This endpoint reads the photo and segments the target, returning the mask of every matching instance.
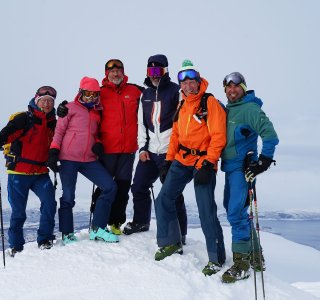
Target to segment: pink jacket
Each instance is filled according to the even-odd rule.
[[[55,148],[60,150],[59,159],[62,160],[66,160],[82,162],[89,162],[94,161],[98,158],[96,156],[92,151],[92,146],[98,141],[98,131],[101,118],[99,111],[93,109],[89,110],[77,101],[78,95],[74,101],[65,105],[69,108],[67,116],[58,119],[53,139],[50,148]]]

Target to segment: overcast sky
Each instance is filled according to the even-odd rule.
[[[295,209],[312,210],[319,209],[320,162],[319,117],[319,54],[320,2],[316,0],[269,0],[193,1],[187,0],[163,1],[137,0],[93,1],[79,0],[51,0],[6,1],[2,0],[0,6],[0,67],[1,106],[0,115],[0,128],[4,127],[10,114],[24,109],[40,85],[53,85],[58,91],[57,102],[74,99],[80,80],[84,75],[96,77],[100,82],[104,75],[104,63],[111,58],[119,58],[124,62],[129,81],[142,85],[146,72],[146,63],[149,56],[159,53],[166,54],[169,60],[169,72],[174,81],[183,60],[187,58],[192,60],[200,72],[209,82],[208,90],[226,104],[226,100],[222,85],[223,76],[233,71],[240,71],[245,76],[249,90],[253,88],[264,103],[263,108],[274,124],[281,141],[274,156],[278,164],[261,177],[258,185],[261,209]],[[220,172],[216,195],[218,200],[222,198],[223,176]],[[3,191],[7,180],[1,160],[1,181]]]

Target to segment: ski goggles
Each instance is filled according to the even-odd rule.
[[[105,68],[107,70],[109,70],[113,68],[118,68],[122,69],[124,68],[123,64],[120,60],[116,59],[112,59],[110,60],[106,63]]]
[[[177,78],[178,76],[178,81],[181,82],[185,81],[187,79],[193,80],[197,80],[197,82],[200,78],[199,73],[196,71],[192,69],[187,69],[189,70],[184,70],[179,72]]]
[[[100,92],[96,91],[81,90],[82,100],[83,102],[88,103],[92,102],[94,103],[98,103],[100,98]]]
[[[150,77],[161,77],[165,74],[167,73],[168,69],[165,67],[148,67],[147,70],[147,76]]]
[[[46,104],[50,105],[54,105],[54,98],[50,96],[52,98],[47,99],[49,98],[43,99],[45,98],[41,98],[45,96],[40,96],[40,100],[39,98],[38,103]]]
[[[54,98],[56,98],[57,93],[55,89],[53,87],[49,86],[43,86],[41,87],[37,90],[36,95],[42,97],[40,96],[44,96],[48,95]]]
[[[236,85],[244,84],[246,87],[246,83],[244,77],[239,73],[237,71],[226,76],[223,81],[223,86],[225,87],[227,86],[232,82]]]

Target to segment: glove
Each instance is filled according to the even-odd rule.
[[[63,102],[58,105],[57,112],[57,116],[62,118],[66,116],[68,113],[68,107],[64,106],[69,103],[67,102],[69,101],[64,100]]]
[[[160,171],[159,178],[162,184],[164,183],[166,177],[172,163],[172,161],[165,160],[165,161]]]
[[[195,185],[202,185],[207,184],[210,182],[211,176],[214,170],[214,164],[213,164],[207,160],[204,160],[201,167],[195,175],[194,177],[194,181]]]
[[[92,151],[96,156],[97,154],[98,159],[101,160],[103,158],[104,154],[104,148],[102,143],[98,142],[96,143],[92,146]]]
[[[260,154],[259,157],[258,161],[251,162],[245,171],[245,178],[247,182],[253,182],[256,176],[267,170],[270,166],[272,162],[276,162],[270,158]]]
[[[51,148],[49,151],[49,157],[47,162],[47,166],[55,173],[59,172],[58,165],[57,163],[59,159],[59,150],[55,148]]]

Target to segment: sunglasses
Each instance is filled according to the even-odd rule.
[[[167,72],[167,68],[161,67],[148,67],[147,70],[147,76],[150,77],[161,77]]]
[[[120,60],[116,59],[112,59],[110,60],[106,63],[105,68],[107,70],[114,68],[124,68],[123,64]]]
[[[178,81],[181,82],[187,79],[194,80],[200,79],[199,78],[199,73],[196,71],[192,69],[187,69],[189,70],[184,70],[179,72],[178,75]]]
[[[49,95],[50,96],[54,98],[56,98],[57,93],[55,89],[53,87],[49,86],[42,86],[44,87],[40,87],[37,91],[36,95],[41,96]]]
[[[237,71],[226,76],[223,81],[223,86],[225,87],[229,85],[232,81],[235,85],[238,85],[242,83],[245,85],[246,85],[246,83],[244,77],[239,73]]]
[[[52,98],[50,99],[41,99],[37,102],[40,103],[44,104],[53,105],[54,104],[54,100]]]

